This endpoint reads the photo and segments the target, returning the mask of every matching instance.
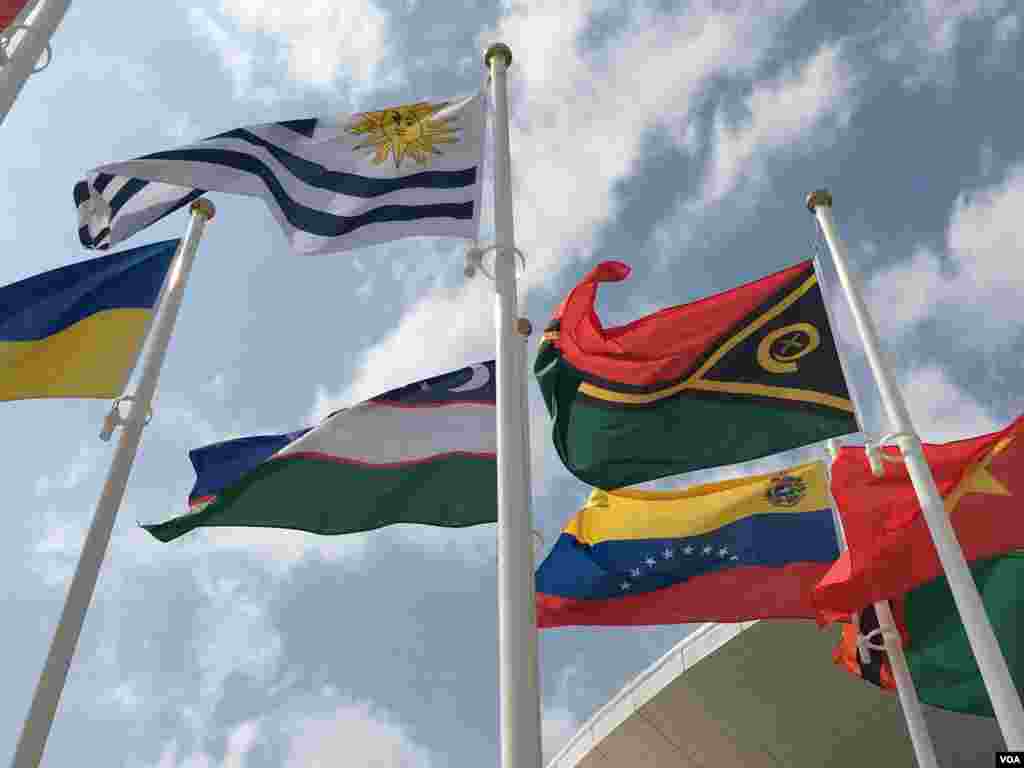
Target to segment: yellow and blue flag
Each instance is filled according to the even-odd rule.
[[[58,268],[0,288],[0,401],[42,398],[106,398],[119,396],[131,373],[150,324],[160,291],[180,240],[172,239]]]
[[[774,473],[719,482],[677,491],[618,490],[611,493],[595,488],[584,508],[571,520],[536,573],[538,627],[542,628],[575,625],[650,625],[705,622],[739,622],[757,619],[815,618],[812,590],[839,555],[824,465],[817,461]]]

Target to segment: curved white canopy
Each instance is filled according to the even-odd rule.
[[[897,697],[855,678],[832,663],[831,652],[837,641],[839,629],[820,630],[810,621],[763,621],[732,625],[704,624],[631,682],[587,722],[549,764],[547,768],[715,768],[740,765],[747,768],[890,767],[916,765]],[[930,731],[942,768],[993,765],[993,751],[1004,748],[994,719],[965,716],[925,706]]]

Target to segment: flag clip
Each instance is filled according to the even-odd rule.
[[[882,630],[877,628],[867,633],[866,635],[858,633],[857,641],[857,645],[861,660],[861,663],[866,665],[871,663],[870,651],[874,651],[883,652],[885,649]]]
[[[884,452],[881,450],[882,444],[900,437],[911,438],[916,437],[910,433],[900,432],[885,434],[877,441],[871,442],[867,442],[864,447],[873,476],[878,477],[883,477],[885,473],[884,462],[895,463],[902,463],[904,460],[902,455],[898,456],[893,456]]]
[[[541,532],[536,529],[532,529],[532,534],[534,541],[532,549],[533,559],[536,561],[541,552],[544,545],[544,538]]]
[[[0,70],[10,62],[10,57],[9,50],[13,41],[13,37],[16,32],[21,31],[26,34],[35,34],[36,30],[30,26],[26,25],[18,25],[5,28],[0,36]],[[41,72],[49,65],[52,58],[52,47],[47,41],[45,51],[45,62],[42,66],[38,66],[38,61],[36,62],[37,66],[33,69],[31,74],[36,74]]]
[[[464,273],[467,278],[473,278],[478,270],[491,280],[495,281],[495,274],[484,264],[484,257],[491,252],[497,253],[499,245],[495,243],[483,248],[476,244],[466,251]],[[513,246],[504,250],[511,250],[515,256],[519,257],[521,268],[520,276],[526,269],[525,256],[521,250]]]
[[[105,417],[103,427],[99,436],[102,441],[109,442],[114,430],[119,426],[122,426],[128,423],[128,419],[121,415],[120,406],[121,402],[134,402],[134,396],[130,395],[125,395],[114,400],[111,410]],[[143,426],[147,425],[151,422],[153,414],[149,407]]]

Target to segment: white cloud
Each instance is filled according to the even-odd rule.
[[[764,160],[782,148],[799,147],[803,152],[816,148],[831,135],[821,130],[823,121],[831,117],[839,127],[847,123],[853,108],[851,94],[856,80],[851,70],[842,60],[839,47],[825,46],[801,67],[787,71],[775,80],[756,84],[745,105],[750,118],[741,125],[730,124],[721,110],[716,115],[713,131],[714,140],[713,157],[701,201],[702,207],[720,200],[733,192],[744,179],[757,180],[763,173]],[[817,140],[809,142],[803,139],[809,135]]]
[[[300,83],[322,88],[331,86],[340,75],[358,88],[359,84],[372,83],[375,88],[385,84],[395,85],[403,81],[400,69],[385,69],[386,64],[398,65],[398,56],[392,50],[388,42],[389,15],[371,0],[349,0],[345,3],[317,0],[221,0],[221,12],[235,21],[242,31],[266,35],[282,46],[280,58],[286,65],[291,78]]]
[[[285,768],[333,768],[341,764],[365,766],[369,768],[429,768],[432,764],[430,753],[410,738],[405,728],[387,712],[365,703],[346,703],[336,708],[329,716],[303,718],[290,730],[293,734]]]
[[[198,630],[197,646],[200,650],[198,656],[203,678],[203,701],[212,707],[222,694],[224,682],[232,672],[242,672],[251,677],[266,681],[272,678],[277,667],[282,649],[281,637],[273,626],[268,613],[269,602],[246,593],[239,581],[212,577],[202,567],[197,574],[201,592],[208,602],[204,604],[202,625]]]
[[[273,92],[265,88],[256,88],[253,83],[255,54],[230,32],[222,24],[203,8],[191,8],[189,12],[189,21],[196,35],[206,40],[219,54],[223,66],[232,80],[234,95],[237,99],[253,98],[269,102],[274,98]]]
[[[239,725],[228,734],[227,747],[223,761],[219,764],[219,768],[246,768],[246,757],[260,736],[260,725],[258,721],[246,721]],[[217,764],[209,754],[202,752],[193,752],[183,757],[182,761],[178,763],[178,742],[172,741],[166,745],[155,768],[216,768]]]
[[[543,707],[542,712],[541,732],[543,757],[545,761],[550,760],[569,740],[579,729],[581,722],[568,706],[570,687],[578,687],[580,672],[580,664],[575,664],[567,667],[561,671],[555,693]]]
[[[167,393],[161,396],[159,392],[152,405],[153,423],[150,429],[155,425],[167,434],[173,430],[186,432],[190,439],[204,445],[216,442],[222,437],[221,431],[217,429],[186,399],[174,393]],[[114,440],[121,433],[117,431]]]
[[[87,477],[98,468],[100,461],[104,456],[103,444],[98,438],[84,439],[80,442],[79,449],[76,455],[67,465],[53,473],[41,475],[36,479],[35,492],[37,496],[43,496],[55,489],[69,490],[75,488]]]
[[[1016,16],[1002,14],[1009,4],[1007,0],[911,0],[905,8],[903,23],[897,27],[898,36],[883,52],[883,57],[889,60],[903,59],[911,64],[913,72],[903,83],[909,87],[916,87],[926,83],[951,84],[953,76],[953,56],[964,22],[972,20],[994,20],[992,33],[995,44],[1005,43],[1016,31]]]
[[[67,521],[60,518],[54,508],[47,511],[44,531],[29,559],[30,568],[41,578],[47,587],[65,587],[70,580],[85,538],[85,525],[77,521]]]
[[[228,395],[228,389],[227,378],[223,371],[216,374],[203,384],[202,391],[211,395],[220,402],[226,402]]]
[[[227,753],[223,762],[223,768],[244,768],[244,759],[258,739],[260,731],[259,723],[255,721],[246,721],[237,726],[229,735]]]
[[[936,315],[941,323],[952,325],[951,336],[964,343],[991,348],[1013,341],[1019,334],[1019,301],[1024,292],[1024,261],[1019,240],[1019,213],[1024,207],[1024,164],[1010,169],[1003,181],[972,194],[961,194],[954,205],[946,235],[949,264],[945,266],[937,255],[923,248],[917,251],[909,263],[897,264],[874,275],[866,286],[865,297],[885,335],[905,333],[924,320]]]
[[[901,388],[911,414],[912,423],[922,440],[928,442],[944,442],[961,439],[995,431],[1005,425],[999,424],[984,407],[952,382],[946,370],[935,364],[910,371],[902,377]]]
[[[664,263],[678,254],[706,223],[710,209],[719,204],[746,207],[763,190],[771,162],[789,153],[809,153],[834,140],[839,130],[847,124],[856,105],[855,93],[858,77],[844,61],[841,46],[824,46],[801,66],[788,69],[775,79],[756,83],[744,106],[746,117],[741,123],[730,119],[723,108],[716,112],[711,133],[711,157],[699,192],[678,205],[676,211],[659,225],[653,236]]]
[[[125,681],[109,691],[101,698],[100,703],[112,708],[125,718],[132,718],[139,713],[142,704],[142,700],[132,683]],[[116,659],[104,660],[116,664]]]
[[[1019,17],[1015,14],[1007,14],[996,23],[994,30],[994,38],[998,45],[1007,45],[1012,44],[1019,35],[1020,30]]]

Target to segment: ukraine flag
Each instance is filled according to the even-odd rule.
[[[65,266],[0,288],[0,401],[42,398],[111,398],[121,394],[144,342],[160,291],[180,241],[176,238]]]

